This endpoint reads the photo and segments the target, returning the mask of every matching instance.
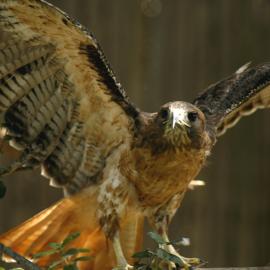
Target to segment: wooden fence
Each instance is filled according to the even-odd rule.
[[[51,2],[59,6],[94,32],[115,72],[134,103],[144,110],[150,111],[157,110],[161,104],[171,100],[191,100],[207,85],[225,77],[247,62],[251,61],[256,64],[270,60],[270,1],[266,0],[168,0],[55,0]],[[207,165],[199,177],[207,182],[206,187],[191,192],[187,195],[179,212],[171,225],[171,238],[186,236],[191,238],[191,247],[183,248],[182,253],[188,256],[195,255],[210,262],[209,266],[224,266],[265,265],[270,262],[270,111],[262,111],[242,121],[236,127],[221,138],[211,156]],[[41,179],[38,171],[33,173],[26,172],[7,179],[8,194],[0,203],[0,231],[4,231],[46,207],[61,196],[61,191],[48,187],[47,180]],[[3,162],[14,156],[14,152],[10,151],[10,155],[1,161]]]

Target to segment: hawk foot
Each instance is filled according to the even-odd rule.
[[[189,270],[193,268],[193,267],[189,262],[185,260],[185,258],[179,255],[176,256],[180,259],[182,265],[178,266],[173,262],[171,261],[163,261],[158,264],[159,268],[157,269],[168,270],[178,270],[182,269]]]
[[[197,265],[201,264],[202,262],[202,260],[198,258],[188,258],[181,256],[180,256],[182,260],[188,264],[196,266]]]
[[[173,262],[162,262],[162,264],[160,266],[165,270],[181,270],[179,269],[191,270],[197,267],[199,267],[203,266],[207,264],[208,263],[198,258],[187,258],[182,256],[178,254],[173,254],[176,255],[181,260],[181,264],[180,266],[176,266]]]
[[[199,267],[203,266],[207,264],[207,262],[202,260],[198,258],[187,258],[180,255],[179,255],[183,263],[183,265],[179,268],[183,269],[188,270],[194,269],[195,267]]]

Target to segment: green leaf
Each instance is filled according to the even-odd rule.
[[[52,242],[48,244],[48,246],[55,250],[57,249],[58,251],[62,246],[60,243]]]
[[[69,265],[65,265],[63,269],[66,270],[78,270],[77,266],[75,264],[71,264]]]
[[[80,261],[88,261],[92,259],[94,257],[90,256],[82,256],[74,259],[75,262]]]
[[[135,258],[140,259],[146,258],[149,258],[155,255],[155,253],[149,250],[143,250],[145,251],[138,252],[132,255],[134,256],[131,257]]]
[[[2,267],[0,267],[0,270],[6,270]]]
[[[68,249],[68,250],[64,252],[62,256],[67,257],[75,255],[79,253],[78,249],[75,248],[72,248]]]
[[[49,265],[48,270],[53,270],[54,269],[63,263],[63,259],[59,259],[61,260],[56,261]]]
[[[36,259],[47,256],[58,253],[58,251],[53,249],[45,251],[44,251],[37,253],[33,255],[33,258]]]
[[[74,233],[73,233],[68,236],[63,240],[62,245],[62,246],[66,246],[68,244],[73,241],[80,236],[80,232],[76,232]]]
[[[77,248],[78,252],[81,253],[89,253],[90,251],[90,249],[84,248]]]
[[[66,258],[72,256],[76,255],[80,253],[88,253],[90,252],[89,249],[77,248],[71,248],[69,249],[63,253],[62,257]]]
[[[7,188],[6,187],[2,181],[0,179],[0,199],[4,197],[6,193]]]
[[[161,236],[154,232],[148,232],[148,236],[149,236],[157,243],[163,245],[167,243],[162,239],[162,238]]]
[[[166,251],[166,250],[159,248],[158,247],[156,254],[157,257],[163,260],[173,262],[179,265],[182,265],[181,259],[177,256]]]

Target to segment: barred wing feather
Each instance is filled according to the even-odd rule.
[[[81,26],[72,20],[64,13],[44,1],[28,0],[2,0],[0,4],[0,106],[1,124],[5,134],[11,145],[22,151],[21,158],[10,166],[5,173],[10,173],[21,168],[41,165],[43,174],[51,179],[52,184],[63,187],[69,193],[74,193],[84,187],[97,182],[108,156],[117,146],[128,142],[132,138],[138,111],[128,100],[125,93],[115,78],[94,38]]]
[[[239,69],[239,70],[229,77],[208,87],[204,92],[195,99],[193,103],[203,111],[206,117],[208,125],[208,129],[212,136],[220,136],[224,134],[228,128],[233,127],[242,117],[253,113],[258,109],[262,109],[270,107],[270,63],[266,63],[249,69],[247,64]]]

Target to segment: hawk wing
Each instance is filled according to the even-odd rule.
[[[227,129],[232,127],[242,118],[240,117],[248,115],[259,109],[270,107],[270,62],[253,68],[248,68],[249,64],[245,65],[239,69],[231,76],[215,84],[211,85],[200,95],[192,102],[203,111],[207,120],[208,129],[213,137],[223,135]]]
[[[52,184],[64,187],[68,193],[73,193],[84,187],[97,182],[108,157],[115,148],[132,138],[138,111],[128,100],[125,93],[115,78],[94,38],[81,26],[69,18],[66,14],[44,1],[30,0],[2,0],[0,4],[0,120],[6,138],[12,146],[22,151],[20,159],[11,165],[5,172],[9,173],[24,167],[42,166],[43,174],[52,180]]]

